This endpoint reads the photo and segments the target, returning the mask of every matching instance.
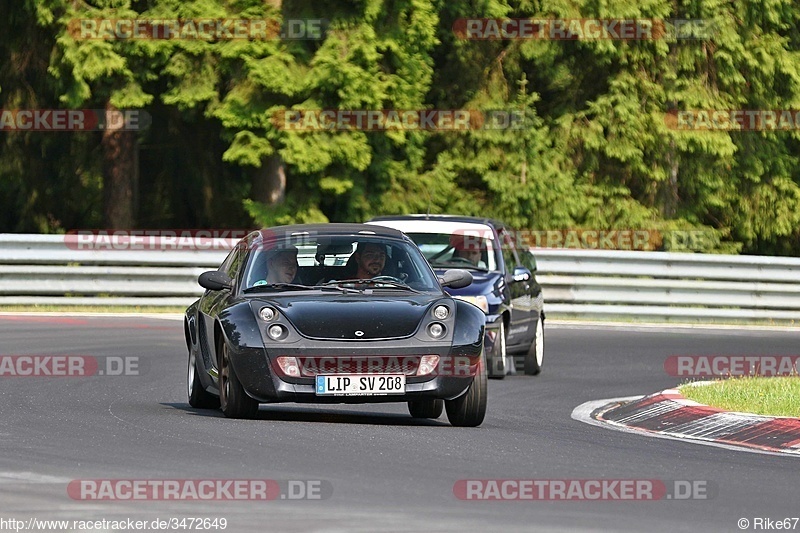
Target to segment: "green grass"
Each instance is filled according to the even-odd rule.
[[[780,416],[800,417],[800,377],[792,376],[788,377],[746,377],[726,379],[710,385],[700,386],[682,386],[678,389],[687,398],[700,403],[727,410],[765,415]]]
[[[96,313],[146,313],[150,314],[159,313],[184,313],[187,307],[161,306],[104,306],[82,305],[9,305],[7,306],[0,306],[0,312],[62,312],[66,313],[73,312]]]

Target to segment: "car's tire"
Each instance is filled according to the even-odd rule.
[[[436,419],[442,415],[444,408],[444,401],[439,399],[431,399],[427,400],[408,401],[408,409],[411,416],[415,418]]]
[[[448,419],[453,426],[462,427],[475,427],[480,425],[483,421],[485,416],[487,404],[487,375],[485,359],[485,355],[482,355],[478,371],[466,393],[459,397],[452,400],[445,401],[445,407]]]
[[[525,356],[524,363],[524,371],[525,375],[537,375],[541,373],[543,364],[544,352],[544,329],[542,319],[540,314],[536,324],[536,333],[533,341],[528,351]]]
[[[248,396],[240,382],[230,361],[227,344],[223,341],[220,344],[219,356],[220,354],[219,385],[220,395],[219,397],[221,409],[227,418],[248,419],[254,418],[257,414],[259,405],[257,401]]]
[[[492,349],[492,353],[489,361],[487,361],[490,366],[490,370],[488,377],[492,379],[504,379],[507,373],[506,368],[507,346],[506,342],[505,327],[504,323],[501,318],[499,327],[497,330],[495,342]],[[497,371],[498,366],[497,361],[502,361],[502,371]]]
[[[190,407],[204,409],[215,409],[220,407],[220,402],[218,397],[206,391],[200,381],[196,363],[195,354],[190,351],[187,372],[187,393]]]

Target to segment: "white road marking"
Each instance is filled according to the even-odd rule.
[[[112,318],[143,318],[173,320],[183,320],[184,315],[176,313],[113,313],[91,312],[0,312],[0,316],[15,316],[13,317],[26,316],[55,317],[89,317]]]
[[[26,483],[69,483],[73,479],[34,473],[35,472],[0,472],[0,484],[17,483],[23,482]]]
[[[682,333],[691,332],[692,329],[696,333],[707,333],[714,330],[724,331],[727,336],[733,331],[754,332],[764,332],[768,331],[800,333],[800,327],[757,325],[697,324],[667,323],[610,322],[594,321],[578,321],[551,319],[546,319],[546,328],[569,329],[616,329],[649,331],[654,329],[663,330],[678,330]]]

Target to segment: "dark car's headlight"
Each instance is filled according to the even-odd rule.
[[[445,305],[436,305],[433,310],[433,316],[438,320],[443,320],[447,319],[450,314],[450,309]]]
[[[275,324],[267,327],[267,333],[270,338],[277,341],[282,339],[286,337],[289,331],[283,325],[279,324]]]
[[[456,310],[456,303],[451,297],[433,302],[422,319],[416,337],[423,341],[433,341],[440,342],[451,340],[452,334],[455,328]]]
[[[277,315],[277,311],[273,308],[268,306],[265,306],[260,309],[258,313],[260,319],[266,322],[272,321]]]
[[[489,307],[487,297],[483,295],[473,296],[461,296],[457,295],[453,297],[470,303],[480,308],[485,314],[489,314]]]
[[[447,331],[446,327],[442,324],[437,322],[432,322],[434,323],[429,324],[427,328],[428,333],[432,338],[437,339],[443,338]]]
[[[293,337],[293,330],[286,317],[282,315],[274,305],[266,302],[251,302],[251,306],[257,318],[258,325],[263,341],[268,344],[275,342],[281,342],[289,340]]]

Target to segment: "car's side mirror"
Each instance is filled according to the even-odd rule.
[[[216,291],[233,288],[233,282],[227,275],[222,272],[214,270],[216,271],[208,271],[201,274],[198,279],[198,283],[204,288],[208,290]]]
[[[473,276],[469,271],[461,269],[451,269],[444,272],[444,274],[438,278],[442,287],[448,287],[457,289],[469,286],[473,281]]]
[[[530,280],[532,276],[530,270],[523,266],[516,266],[513,272],[512,277],[512,281],[517,282],[522,282]]]

